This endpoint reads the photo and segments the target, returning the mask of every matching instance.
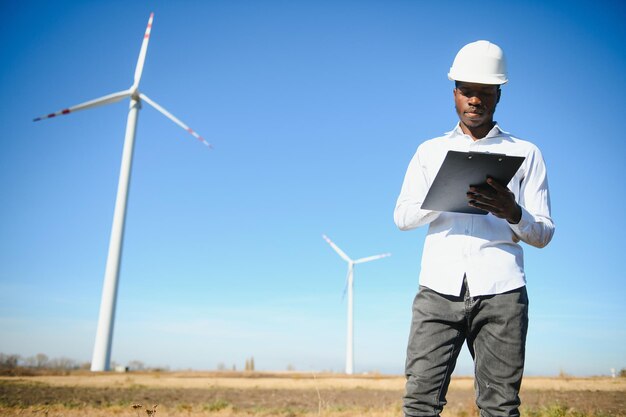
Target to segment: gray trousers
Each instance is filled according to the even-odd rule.
[[[528,299],[525,287],[497,295],[472,297],[465,282],[460,297],[440,294],[426,287],[421,287],[413,303],[413,315],[407,351],[406,370],[406,391],[403,410],[406,416],[439,416],[446,402],[446,395],[451,376],[464,340],[474,360],[476,401],[482,416],[519,416],[519,393],[523,372],[528,321]]]

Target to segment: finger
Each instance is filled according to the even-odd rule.
[[[481,185],[470,185],[469,188],[470,191],[480,192],[484,192],[485,190],[489,191],[492,188],[483,184]]]
[[[481,201],[473,199],[468,201],[468,203],[473,206],[479,208],[492,212],[495,211],[500,211],[500,208],[491,204],[488,202]]]
[[[494,199],[492,196],[479,193],[475,192],[468,192],[465,196],[469,199],[476,200],[482,202],[489,203],[493,201]]]
[[[477,195],[471,196],[468,195],[468,200],[476,202],[483,205],[491,207],[489,211],[493,213],[503,213],[507,211],[507,204],[500,198],[489,198],[481,195]]]
[[[495,209],[494,207],[488,204],[475,200],[469,200],[468,203],[469,206],[491,212]]]
[[[499,192],[492,187],[488,185],[482,186],[477,186],[473,185],[472,187],[471,185],[468,192],[474,193],[476,194],[485,196],[489,198],[493,198],[497,196]]]
[[[469,206],[483,210],[488,212],[499,218],[503,218],[502,211],[500,208],[484,203],[474,200],[470,200],[468,203]]]
[[[504,192],[509,191],[508,188],[502,185],[494,179],[492,177],[488,177],[487,179],[487,183],[497,191],[500,192]]]

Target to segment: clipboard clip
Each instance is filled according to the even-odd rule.
[[[502,162],[506,156],[506,154],[496,153],[485,152],[469,151],[468,159],[472,159],[473,157],[473,155],[479,154],[483,154],[487,153],[491,155],[499,157],[498,158],[498,162]]]

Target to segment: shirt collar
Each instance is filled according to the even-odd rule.
[[[498,136],[501,134],[507,134],[507,132],[503,131],[499,126],[496,121],[493,127],[484,138],[480,139],[481,140],[490,138]],[[446,135],[452,137],[465,136],[465,134],[462,130],[458,122],[455,127],[452,131],[447,132]]]

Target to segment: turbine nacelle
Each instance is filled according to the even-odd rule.
[[[137,86],[131,86],[128,91],[129,91],[129,95],[131,99],[138,101],[140,101],[140,93]]]

